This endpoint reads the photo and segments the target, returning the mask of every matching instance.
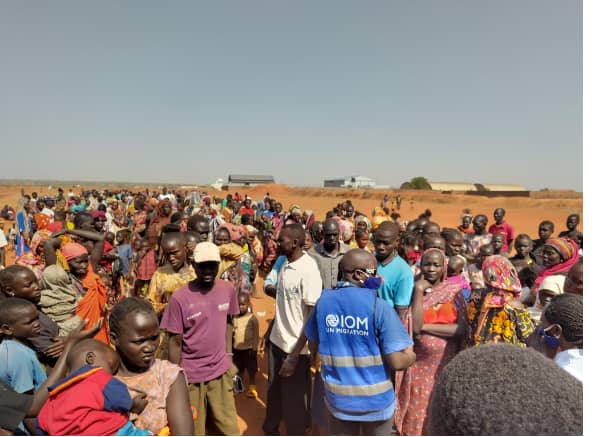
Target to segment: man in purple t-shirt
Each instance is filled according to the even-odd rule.
[[[219,247],[209,242],[202,242],[197,245],[193,253],[192,262],[197,278],[174,293],[170,298],[162,317],[161,328],[169,333],[168,353],[170,361],[184,368],[189,386],[190,404],[196,409],[198,416],[194,421],[195,435],[206,435],[206,423],[211,424],[214,429],[208,431],[220,435],[239,435],[232,381],[232,360],[227,353],[226,336],[227,323],[231,323],[231,316],[239,313],[237,294],[230,283],[216,278],[220,261]]]

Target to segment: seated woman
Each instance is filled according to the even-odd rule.
[[[131,414],[130,419],[137,428],[147,429],[155,435],[193,435],[194,431],[192,413],[189,400],[186,378],[182,368],[168,361],[153,358],[159,346],[160,332],[158,318],[150,303],[140,298],[125,298],[114,306],[109,321],[110,342],[115,347],[120,359],[120,366],[115,377],[128,386],[131,398],[146,393],[147,407],[138,415]]]

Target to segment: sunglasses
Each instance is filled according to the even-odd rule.
[[[377,276],[377,269],[357,269],[354,271],[360,271],[368,275],[369,276]]]

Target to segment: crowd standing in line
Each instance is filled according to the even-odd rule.
[[[1,217],[16,221],[9,235],[0,234],[0,430],[17,434],[174,435],[239,434],[235,398],[243,390],[249,398],[260,398],[255,382],[261,337],[268,357],[265,419],[261,429],[267,435],[326,435],[536,434],[577,435],[582,433],[582,238],[578,213],[568,216],[567,229],[555,236],[551,220],[540,222],[536,238],[516,233],[503,208],[495,209],[491,226],[487,215],[464,210],[459,224],[451,228],[432,221],[429,209],[411,221],[400,220],[401,195],[391,202],[387,195],[369,216],[348,200],[335,205],[320,220],[297,204],[286,209],[268,194],[258,202],[236,192],[220,199],[198,192],[181,192],[164,188],[160,193],[96,190],[45,197],[22,192],[17,209],[5,205]],[[262,291],[275,299],[275,316],[265,334],[261,336],[251,300],[262,298]],[[539,411],[543,398],[557,406],[538,418],[527,417],[527,411]],[[15,251],[15,264],[6,267],[5,252],[9,247]],[[255,286],[258,273],[265,277],[262,290]]]

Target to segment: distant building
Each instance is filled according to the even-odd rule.
[[[228,180],[228,185],[239,185],[248,186],[266,184],[274,184],[275,182],[273,176],[267,175],[229,175]]]
[[[437,191],[457,191],[461,192],[470,191],[478,191],[477,187],[473,183],[461,182],[447,182],[429,181],[430,187],[431,185],[432,190]]]
[[[484,192],[488,191],[493,192],[527,192],[526,188],[520,185],[512,184],[487,184],[464,182],[447,182],[429,181],[432,190],[446,192]]]
[[[329,179],[324,181],[324,187],[354,188],[376,188],[376,183],[373,179],[361,176],[349,176],[345,177],[336,179]]]

